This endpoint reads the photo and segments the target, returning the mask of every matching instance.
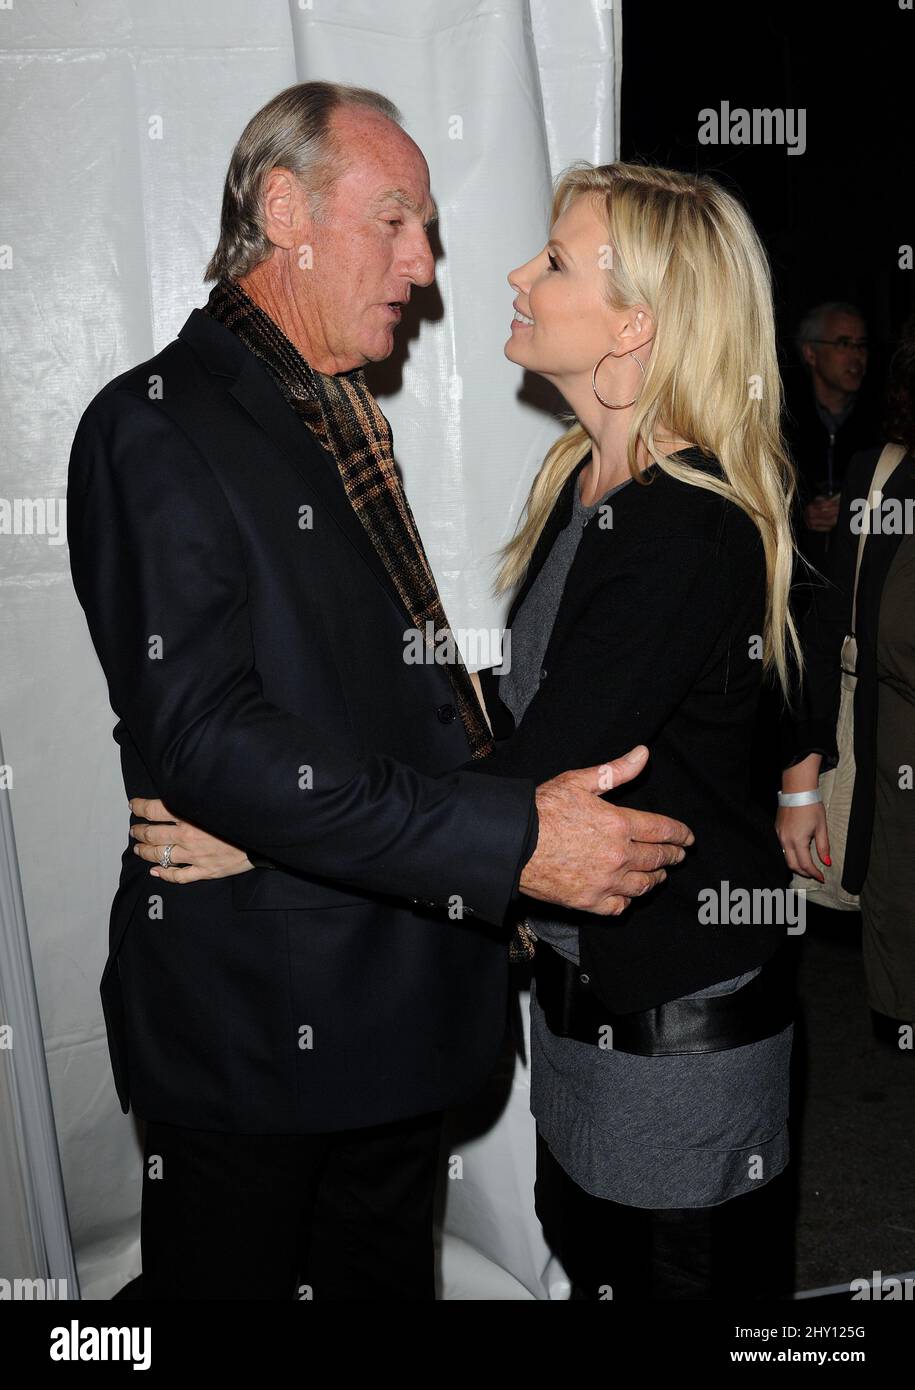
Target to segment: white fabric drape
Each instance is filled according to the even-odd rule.
[[[0,1115],[5,1123],[0,1124],[0,1276],[16,1289],[16,1280],[40,1280],[46,1298],[78,1297],[76,1271],[72,1252],[30,950],[9,797],[12,778],[6,770],[0,795]],[[0,745],[0,766],[8,769]]]
[[[111,1081],[97,986],[106,953],[107,919],[127,820],[105,688],[72,588],[58,525],[69,447],[79,415],[102,383],[163,347],[205,297],[202,272],[215,243],[222,184],[230,151],[248,117],[277,91],[296,81],[323,78],[376,88],[394,100],[428,159],[440,218],[436,290],[416,297],[424,310],[377,378],[380,400],[393,425],[397,456],[453,628],[498,633],[504,608],[492,598],[493,554],[513,530],[534,470],[560,427],[503,355],[513,296],[505,275],[543,245],[552,176],[573,157],[605,162],[616,154],[619,93],[620,0],[389,0],[93,0],[36,0],[4,10],[0,32],[3,126],[1,263],[4,298],[0,411],[6,441],[0,497],[3,602],[0,704],[7,759],[16,772],[11,798],[65,1189],[83,1297],[106,1298],[137,1272],[140,1168],[133,1121],[121,1115]],[[484,1135],[461,1143],[463,1177],[448,1184],[443,1257],[444,1297],[560,1298],[563,1292],[532,1211],[533,1138],[525,1070],[518,1066],[503,1113]],[[472,666],[499,659],[485,648],[464,653]]]

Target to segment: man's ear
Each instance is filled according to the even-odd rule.
[[[265,234],[274,245],[288,250],[293,248],[301,238],[302,219],[305,208],[304,192],[292,172],[280,165],[270,171],[264,183],[262,199],[262,212]]]
[[[813,368],[816,361],[816,354],[812,345],[808,343],[803,343],[801,349],[801,353],[802,359],[806,366]]]

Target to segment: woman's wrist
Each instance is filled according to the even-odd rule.
[[[782,792],[791,793],[813,790],[817,788],[822,760],[822,753],[813,753],[798,763],[784,769],[782,776]]]

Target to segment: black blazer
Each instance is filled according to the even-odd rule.
[[[851,530],[852,502],[866,500],[882,446],[857,453],[850,463],[842,495],[826,581],[813,589],[812,603],[800,630],[806,673],[798,700],[796,719],[787,725],[790,742],[786,750],[785,765],[798,761],[816,750],[824,755],[823,771],[837,765],[836,729],[840,696],[841,646],[851,627],[853,592],[859,535]],[[860,574],[856,620],[858,656],[853,725],[856,769],[842,882],[848,892],[859,893],[865,880],[869,860],[875,807],[878,691],[876,652],[880,607],[885,580],[902,535],[875,531],[866,538]],[[900,462],[883,490],[884,500],[915,500],[915,459],[910,452]]]
[[[608,1008],[620,1012],[646,1009],[759,966],[774,953],[787,928],[761,919],[745,924],[701,923],[699,892],[714,889],[718,903],[734,889],[782,888],[790,881],[771,818],[750,800],[750,752],[763,668],[750,643],[762,633],[765,593],[764,553],[757,529],[741,509],[710,492],[675,480],[652,464],[645,485],[634,482],[612,497],[612,528],[602,525],[600,512],[588,522],[570,569],[543,662],[542,680],[517,729],[501,701],[496,708],[497,731],[508,735],[480,768],[487,773],[532,777],[539,783],[569,768],[600,764],[643,742],[651,750],[647,768],[636,780],[606,794],[608,801],[678,817],[693,828],[697,842],[657,889],[633,902],[622,918],[567,913],[565,919],[580,924],[581,967]],[[542,534],[507,619],[510,627],[558,532],[571,517],[572,493],[586,458],[567,481]],[[689,460],[721,475],[718,464],[691,450]],[[536,932],[536,916],[550,909],[525,899]]]
[[[112,914],[102,993],[118,1097],[144,1118],[220,1130],[309,1132],[363,1126],[429,1111],[472,1093],[488,1075],[505,1033],[508,935],[503,925],[533,816],[534,783],[526,777],[501,781],[459,769],[470,749],[442,666],[406,664],[403,638],[412,622],[348,501],[336,465],[291,409],[263,366],[229,329],[195,309],[174,343],[102,389],[80,420],[72,451],[67,501],[72,577],[108,682],[127,795],[158,796],[175,812],[284,866],[182,887],[157,882],[127,844]],[[464,904],[460,921],[440,907]]]

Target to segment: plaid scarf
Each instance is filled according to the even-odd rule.
[[[415,521],[394,463],[391,427],[365,382],[361,367],[335,375],[316,372],[268,314],[263,311],[233,279],[224,276],[214,285],[203,311],[234,332],[264,364],[294,411],[335,459],[347,496],[391,578],[415,626],[430,648],[443,639],[456,658],[446,666],[455,701],[474,759],[482,759],[492,751],[494,743],[473,686],[453,638]],[[526,926],[516,922],[510,950],[511,959],[530,958],[534,949]]]

